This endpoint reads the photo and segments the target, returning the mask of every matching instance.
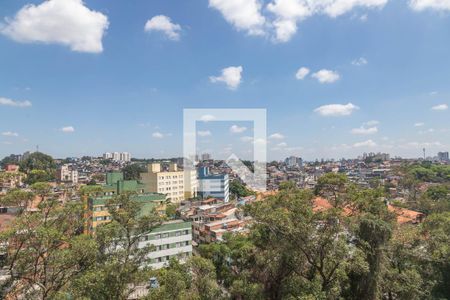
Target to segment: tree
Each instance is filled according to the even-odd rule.
[[[0,162],[0,167],[3,168],[7,165],[12,164],[17,164],[18,162],[17,158],[16,156],[11,154],[10,156],[7,156],[3,158]]]
[[[140,174],[146,172],[146,169],[142,166],[138,164],[129,164],[122,169],[122,171],[124,175],[124,179],[127,180],[139,180],[140,178]]]
[[[96,227],[95,239],[98,246],[96,253],[96,263],[74,283],[72,291],[77,297],[85,297],[91,299],[127,299],[137,285],[147,282],[150,276],[149,260],[148,255],[153,249],[151,243],[144,247],[139,247],[138,243],[144,239],[151,230],[160,225],[160,219],[155,211],[148,215],[141,215],[141,208],[139,203],[133,200],[133,193],[125,193],[112,198],[107,204],[108,210],[112,218],[111,222]]]
[[[319,178],[316,186],[315,191],[316,195],[320,195],[326,198],[330,199],[334,207],[341,206],[345,204],[345,199],[344,199],[348,185],[348,179],[345,174],[327,173]]]
[[[80,234],[83,225],[82,208],[80,204],[69,203],[63,206],[53,199],[49,199],[39,204],[39,211],[31,214],[25,213],[18,218],[10,229],[2,233],[1,240],[9,245],[7,249],[9,255],[4,265],[10,272],[11,278],[2,288],[4,298],[24,296],[29,299],[50,299],[54,298],[65,289],[76,276],[84,271],[92,262],[95,255],[95,242],[88,236]]]
[[[56,165],[52,157],[43,153],[39,152],[34,152],[25,159],[20,162],[20,169],[28,175],[27,180],[27,184],[32,184],[36,182],[41,182],[53,180],[55,177]]]
[[[235,195],[237,198],[250,196],[255,194],[255,192],[254,192],[249,189],[243,184],[238,180],[232,180],[229,185],[229,189],[231,194]]]
[[[32,192],[19,189],[14,189],[9,191],[8,192],[8,193],[0,199],[0,206],[15,207],[19,208],[18,214],[20,215],[21,214],[29,207],[35,196],[36,195]]]

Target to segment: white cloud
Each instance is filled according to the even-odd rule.
[[[240,127],[237,125],[232,125],[230,128],[230,132],[235,133],[242,133],[248,129],[245,127]]]
[[[418,11],[422,11],[428,9],[440,11],[450,11],[450,0],[411,0],[409,3],[411,8],[414,10]]]
[[[368,62],[366,58],[362,57],[359,58],[352,61],[352,65],[357,66],[363,66],[368,64]]]
[[[297,22],[303,20],[312,15],[313,11],[306,1],[302,0],[275,0],[275,1],[267,5],[267,10],[273,13],[276,17],[273,23],[275,30],[275,40],[279,42],[288,42],[297,31]]]
[[[420,134],[426,134],[435,132],[435,129],[431,128],[430,128],[426,130],[421,130],[417,133]]]
[[[267,140],[260,138],[256,139],[253,141],[253,144],[260,145],[262,146],[267,144]]]
[[[351,130],[351,133],[355,135],[369,135],[374,134],[378,132],[378,128],[376,127],[364,128],[366,127],[362,127],[358,128],[355,128]]]
[[[244,136],[239,139],[243,142],[251,142],[253,141],[253,137],[248,136]]]
[[[198,136],[203,137],[211,136],[213,134],[208,130],[204,131],[198,131],[197,134]]]
[[[309,69],[305,67],[300,67],[302,68],[299,68],[295,75],[296,79],[301,80],[303,80],[310,72],[310,70]]]
[[[17,101],[7,98],[0,97],[0,105],[6,106],[19,107],[23,108],[24,107],[28,107],[32,106],[32,103],[29,101]]]
[[[148,20],[145,25],[144,30],[148,32],[153,31],[158,31],[162,32],[171,40],[177,41],[180,37],[181,26],[178,24],[173,23],[169,17],[162,15],[157,15]]]
[[[238,31],[245,31],[250,35],[261,35],[265,34],[263,29],[265,22],[265,17],[261,13],[261,8],[262,6],[259,0],[209,0],[209,6],[221,12],[221,13],[227,22],[232,24]]]
[[[65,133],[71,133],[75,132],[75,130],[73,126],[65,126],[67,127],[63,127],[59,130]]]
[[[348,116],[352,114],[355,111],[359,109],[359,107],[350,103],[344,105],[342,104],[332,104],[321,106],[315,109],[314,111],[322,116]]]
[[[425,123],[421,122],[417,122],[419,123],[415,123],[414,126],[415,127],[421,127],[425,125]]]
[[[152,135],[153,138],[161,139],[164,138],[164,134],[160,132],[153,132]]]
[[[430,109],[437,111],[443,111],[448,109],[448,105],[446,104],[442,104],[434,106]]]
[[[216,119],[216,117],[212,115],[206,114],[207,115],[202,115],[200,118],[201,121],[206,122],[212,121]]]
[[[273,0],[269,1],[257,0],[209,0],[209,6],[214,8],[220,11],[226,20],[239,30],[243,30],[252,35],[268,35],[272,37],[274,42],[287,42],[294,36],[298,29],[298,23],[314,15],[327,15],[330,17],[335,18],[349,12],[355,8],[380,9],[384,7],[388,0]],[[261,9],[263,2],[269,2],[266,7],[266,11]],[[363,15],[360,20],[366,20],[368,15]],[[270,13],[267,15],[263,15],[263,11]]]
[[[214,83],[218,82],[222,82],[226,84],[229,89],[233,90],[237,89],[241,82],[243,67],[241,66],[236,67],[232,66],[222,69],[221,74],[221,76],[215,77],[217,76],[212,76],[210,77],[210,81]]]
[[[380,122],[376,120],[370,120],[372,121],[365,122],[364,125],[367,126],[374,126],[379,124]]]
[[[375,147],[377,145],[374,141],[370,140],[366,140],[368,141],[358,142],[353,145],[353,147],[357,148],[364,147]]]
[[[287,147],[287,143],[286,142],[282,142],[278,144],[277,143],[277,147],[284,148],[282,147]]]
[[[279,133],[275,133],[273,134],[272,134],[268,137],[271,139],[276,139],[281,140],[279,139],[284,139],[285,137],[283,134]]]
[[[82,0],[48,0],[39,5],[28,4],[18,11],[13,19],[6,19],[6,24],[0,28],[0,32],[16,41],[24,43],[40,42],[48,44],[55,43],[68,46],[72,51],[98,53],[103,51],[102,39],[105,32],[109,25],[107,16],[99,12],[91,10],[85,6]]]
[[[340,16],[349,12],[355,8],[360,7],[358,8],[377,9],[381,9],[387,4],[388,0],[317,0],[312,2],[316,3],[324,13],[333,18]]]
[[[340,75],[335,71],[324,69],[321,70],[311,75],[315,78],[321,83],[332,83],[340,79]]]
[[[6,132],[2,132],[3,137],[4,136],[13,137],[18,137],[19,135],[19,134],[15,132],[8,131]]]

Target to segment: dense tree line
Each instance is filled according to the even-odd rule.
[[[1,204],[22,207],[16,220],[7,231],[2,232],[0,237],[8,255],[2,266],[11,272],[11,280],[4,282],[1,290],[3,297],[22,294],[28,299],[127,299],[137,285],[145,285],[151,277],[156,277],[159,284],[151,289],[147,299],[374,299],[449,299],[450,293],[450,212],[447,208],[431,210],[422,224],[397,224],[395,216],[387,210],[383,188],[364,189],[351,184],[345,176],[332,174],[321,177],[315,191],[300,190],[292,183],[283,183],[279,193],[266,199],[244,207],[242,213],[254,219],[246,234],[228,234],[224,241],[200,246],[198,250],[199,256],[191,257],[184,265],[172,260],[166,269],[152,270],[146,267],[147,256],[153,247],[139,248],[135,246],[141,237],[162,222],[156,212],[146,216],[140,216],[138,204],[130,199],[130,194],[119,195],[109,201],[108,206],[113,221],[98,227],[95,235],[85,234],[86,218],[83,203],[71,202],[63,205],[51,196],[49,186],[43,182],[34,184],[31,191],[13,190],[0,199]],[[450,195],[437,186],[423,194],[440,202]],[[82,199],[100,194],[101,186],[86,186],[80,192]],[[327,198],[332,207],[326,210],[314,208],[314,198],[319,195]],[[31,213],[24,209],[34,197],[40,198],[39,211]]]

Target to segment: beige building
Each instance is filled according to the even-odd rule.
[[[166,195],[167,199],[171,200],[172,202],[177,203],[189,198],[197,196],[197,180],[195,170],[186,175],[184,171],[178,169],[177,163],[169,163],[169,170],[163,170],[160,163],[148,164],[148,173],[141,173],[141,181],[149,192],[161,193]]]

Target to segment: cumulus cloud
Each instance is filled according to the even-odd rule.
[[[4,136],[11,137],[18,137],[19,135],[19,134],[15,132],[8,131],[6,132],[2,132],[3,137]]]
[[[448,109],[448,105],[446,104],[442,104],[434,106],[430,109],[437,111],[444,111]]]
[[[414,124],[414,127],[421,127],[425,125],[426,124],[422,122],[418,122]]]
[[[357,135],[369,135],[374,134],[378,132],[378,128],[376,127],[371,127],[367,128],[363,126],[361,127],[352,129],[351,132],[352,134]]]
[[[267,10],[271,12],[275,15],[275,19],[273,23],[275,30],[275,40],[279,42],[288,42],[297,31],[297,22],[305,19],[313,14],[313,12],[311,8],[306,1],[302,0],[276,0],[267,5]]]
[[[30,107],[32,106],[32,103],[29,101],[18,101],[7,98],[0,97],[0,105],[4,106],[19,107],[21,108]]]
[[[295,75],[296,79],[301,80],[303,80],[310,72],[310,70],[309,69],[305,67],[300,67],[302,68],[299,68]]]
[[[450,11],[450,0],[411,0],[409,3],[411,8],[416,11],[421,11],[429,9],[431,10],[442,11]]]
[[[279,133],[276,133],[272,134],[268,137],[271,139],[275,139],[278,140],[283,139],[286,137],[283,134]]]
[[[366,58],[362,57],[359,58],[352,61],[352,65],[357,66],[363,66],[368,64],[368,62]]]
[[[0,27],[0,32],[5,35],[18,42],[27,43],[39,42],[48,44],[52,43],[61,44],[70,47],[71,50],[81,52],[99,53],[103,51],[102,39],[109,25],[107,16],[99,12],[91,10],[85,6],[82,0],[48,0],[39,5],[28,4],[18,11],[13,19],[6,19],[6,24]]]
[[[353,145],[353,147],[359,148],[362,147],[375,147],[377,144],[373,141],[369,139],[369,140],[361,142],[358,142]]]
[[[249,136],[244,136],[239,139],[243,142],[251,142],[253,141],[253,137]]]
[[[206,131],[197,131],[197,135],[201,137],[205,137],[210,136],[213,134],[208,130],[204,130]]]
[[[329,16],[333,18],[340,16],[349,12],[355,8],[377,9],[381,9],[387,4],[388,0],[319,0],[317,1],[313,1],[319,8],[322,12]]]
[[[242,133],[246,131],[248,129],[245,127],[240,127],[237,125],[232,125],[230,128],[230,132],[233,133]]]
[[[59,130],[65,133],[71,133],[75,132],[75,128],[72,126],[67,126],[63,127]]]
[[[332,104],[321,106],[315,109],[314,112],[318,113],[319,115],[327,117],[328,116],[336,117],[341,116],[348,116],[352,114],[354,112],[359,109],[359,107],[351,103],[347,103],[349,104]]]
[[[379,124],[380,122],[376,120],[370,120],[372,121],[365,122],[364,125],[367,126],[374,126]]]
[[[152,18],[146,22],[144,29],[145,31],[149,32],[154,31],[158,31],[164,33],[168,39],[176,41],[179,40],[180,36],[181,26],[178,24],[173,23],[170,18],[164,15],[157,15]]]
[[[159,132],[153,132],[152,135],[153,138],[161,139],[164,138],[165,135],[163,133]]]
[[[337,81],[340,77],[340,75],[335,71],[324,69],[312,74],[312,77],[317,79],[320,83],[332,83]]]
[[[242,66],[238,66],[236,67],[233,66],[222,69],[221,74],[221,76],[212,76],[211,75],[210,80],[212,83],[221,82],[225,83],[229,89],[234,90],[238,88],[241,82],[242,76],[243,67]]]
[[[209,0],[209,6],[219,11],[228,23],[232,24],[237,30],[246,32],[250,35],[263,35],[264,31],[265,17],[261,13],[262,5],[259,0]]]
[[[335,18],[351,11],[356,8],[362,8],[371,9],[382,8],[389,0],[273,0],[268,3],[265,10],[260,9],[264,1],[260,0],[210,0],[209,5],[221,12],[225,19],[239,30],[244,30],[250,34],[259,35],[270,35],[275,42],[287,42],[294,36],[298,29],[298,23],[314,15],[326,15],[330,17]],[[263,15],[263,11],[269,14]]]

